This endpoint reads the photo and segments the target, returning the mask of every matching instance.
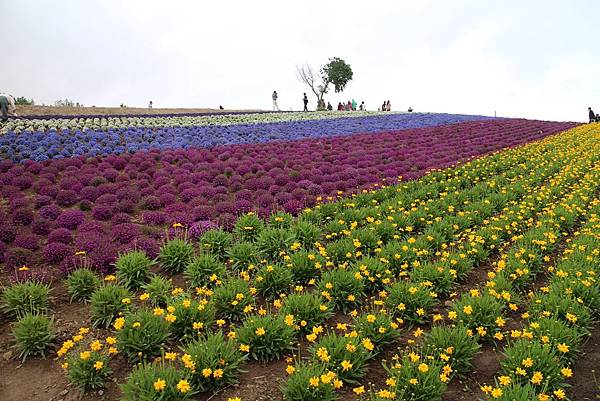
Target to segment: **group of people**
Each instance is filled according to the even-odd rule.
[[[17,117],[16,110],[15,100],[13,96],[8,94],[0,93],[0,113],[1,121],[6,122],[8,119],[8,115]]]
[[[589,123],[598,122],[600,122],[600,114],[595,114],[590,106],[589,108],[588,106]]]
[[[363,100],[360,105],[360,107],[354,99],[351,100],[344,104],[345,103],[339,102],[338,105],[337,110],[340,111],[356,111],[358,106],[358,110],[363,111],[367,110]],[[329,106],[331,105],[328,105],[328,110],[332,110]]]
[[[386,100],[388,101],[384,101],[382,105],[378,111],[391,111],[391,105],[390,100]]]

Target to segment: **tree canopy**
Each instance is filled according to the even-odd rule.
[[[353,77],[353,72],[350,66],[342,58],[334,57],[329,59],[328,63],[321,67],[318,75],[310,65],[297,66],[297,73],[299,80],[307,85],[315,95],[319,104],[325,94],[329,91],[329,84],[333,84],[336,93],[343,91],[348,83]]]

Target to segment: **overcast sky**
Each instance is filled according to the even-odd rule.
[[[600,113],[600,0],[531,1],[443,0],[286,1],[234,0],[225,1],[79,0],[0,0],[0,25],[4,34],[0,48],[0,90],[48,104],[65,97],[88,105],[115,106],[123,102],[130,106],[146,106],[150,98],[156,107],[271,108],[271,92],[277,89],[282,109],[301,108],[302,92],[308,92],[295,77],[295,65],[306,63],[318,68],[333,56],[344,58],[354,70],[354,78],[343,93],[325,96],[335,106],[339,100],[364,100],[369,109],[375,109],[386,99],[391,100],[392,109],[460,113],[511,116],[557,120],[586,121],[588,105]]]

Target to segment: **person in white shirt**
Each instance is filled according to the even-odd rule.
[[[274,91],[272,95],[273,105],[273,111],[280,111],[277,101],[278,97],[278,95],[276,91]]]
[[[0,99],[1,121],[8,121],[8,116],[17,116],[16,111],[15,101],[13,95],[4,94],[0,93]]]

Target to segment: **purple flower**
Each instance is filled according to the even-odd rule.
[[[76,192],[72,190],[60,190],[56,195],[56,203],[61,206],[65,207],[69,207],[74,205],[79,201],[78,196]]]
[[[103,221],[107,221],[108,220],[112,217],[113,213],[113,211],[111,206],[103,205],[96,205],[92,210],[92,215],[95,219]]]
[[[76,229],[85,220],[85,216],[84,212],[77,210],[66,210],[58,217],[57,222],[60,227],[65,228],[72,230]]]
[[[51,205],[43,206],[39,211],[39,215],[42,217],[51,221],[55,220],[61,213],[61,209],[56,205],[52,204]]]
[[[14,211],[12,217],[13,222],[18,225],[27,226],[31,224],[33,220],[33,212],[28,209],[22,208]]]
[[[72,231],[65,228],[58,228],[51,231],[48,237],[48,243],[60,243],[68,245],[72,243],[73,239]]]
[[[69,246],[59,242],[54,242],[46,245],[43,250],[43,254],[46,262],[49,264],[57,264],[59,263],[68,256],[72,254],[72,250]]]
[[[34,234],[46,236],[50,231],[50,225],[48,221],[43,219],[35,221],[34,221],[32,225],[32,231]]]
[[[111,236],[114,241],[119,244],[127,244],[139,235],[139,229],[137,225],[129,223],[125,223],[119,224],[113,227],[111,232]]]

